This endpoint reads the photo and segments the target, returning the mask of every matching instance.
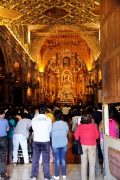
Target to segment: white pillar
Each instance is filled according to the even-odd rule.
[[[108,135],[109,135],[109,123],[108,118],[109,120],[108,109],[108,104],[104,104],[103,107],[103,118],[105,129],[105,134]]]

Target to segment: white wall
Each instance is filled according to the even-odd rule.
[[[104,140],[105,154],[105,158],[106,170],[106,174],[107,180],[115,180],[117,179],[113,177],[110,173],[109,167],[108,152],[108,148],[111,147],[119,151],[120,153],[120,139],[116,139],[106,135],[104,135]]]

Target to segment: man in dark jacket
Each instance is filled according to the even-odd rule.
[[[98,103],[98,110],[97,110],[92,113],[92,118],[94,119],[95,125],[96,123],[99,128],[99,124],[102,119],[102,103]]]

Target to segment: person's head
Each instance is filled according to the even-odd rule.
[[[43,105],[44,106],[40,106],[39,111],[40,114],[45,114],[47,111],[47,107]]]
[[[54,117],[56,121],[58,121],[62,119],[63,114],[61,110],[56,110],[54,113]]]
[[[34,117],[34,112],[29,112],[28,114],[28,118],[32,120]]]
[[[0,109],[0,118],[4,118],[5,116],[4,110],[2,109]]]
[[[87,113],[90,114],[94,113],[93,112],[93,109],[90,105],[87,109]]]
[[[116,119],[115,113],[114,113],[112,109],[109,109],[109,118],[112,119]]]
[[[93,105],[93,111],[97,111],[98,109],[99,108],[95,105],[94,107]]]
[[[10,115],[11,117],[9,118],[14,118],[16,116],[17,112],[15,108],[12,108],[10,111]]]
[[[73,116],[80,116],[81,115],[80,110],[76,110],[73,112]]]
[[[84,113],[81,118],[81,124],[88,124],[92,123],[92,118],[91,114]]]
[[[22,118],[27,118],[28,119],[29,118],[29,114],[27,113],[23,113]]]
[[[102,110],[102,103],[98,103],[98,109]]]

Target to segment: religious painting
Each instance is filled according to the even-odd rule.
[[[70,58],[68,57],[64,57],[63,60],[63,67],[68,66],[70,66]]]

